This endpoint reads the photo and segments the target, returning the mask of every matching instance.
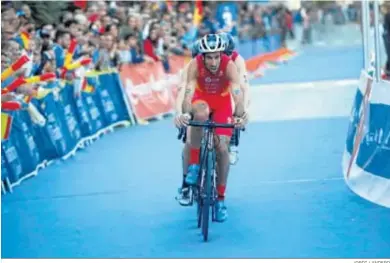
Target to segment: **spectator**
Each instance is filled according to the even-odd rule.
[[[56,67],[58,68],[62,68],[64,64],[65,50],[69,48],[70,43],[71,39],[71,36],[69,32],[65,30],[57,30],[55,38],[55,43],[53,46],[54,56],[56,63]]]
[[[157,31],[155,28],[151,30],[148,37],[147,38],[144,42],[144,49],[145,55],[149,56],[150,57],[156,61],[156,62],[161,60],[161,58],[160,56],[156,54],[156,50],[158,42],[158,36]]]
[[[390,4],[388,3],[387,2],[384,6],[384,22],[383,26],[384,30],[383,36],[385,49],[386,50],[387,60],[385,67],[385,77],[386,79],[390,79]]]
[[[110,24],[105,27],[105,32],[106,32],[111,35],[114,40],[118,40],[118,36],[119,34],[118,29],[116,25],[117,24]]]
[[[287,10],[282,6],[280,6],[278,11],[277,12],[277,17],[278,25],[280,29],[281,43],[283,47],[286,47],[286,40],[288,29],[286,17],[287,15]]]
[[[134,32],[133,34],[129,34],[125,39],[128,47],[129,47],[130,51],[130,59],[131,63],[136,64],[141,63],[145,61],[142,53],[141,50],[140,46],[138,42],[137,36],[136,36]]]
[[[285,20],[286,25],[288,33],[289,33],[291,39],[295,39],[295,37],[293,25],[293,18],[292,14],[290,10],[286,9]]]
[[[72,19],[65,21],[64,25],[66,30],[70,33],[72,39],[78,39],[80,37],[81,33],[81,28],[79,24],[76,20],[72,18]]]
[[[15,34],[18,30],[20,23],[20,21],[16,13],[15,9],[7,5],[3,7],[3,3],[2,5],[2,9],[1,28],[1,32],[2,38],[9,39],[11,39]]]
[[[309,8],[305,8],[305,7],[301,9],[301,16],[303,20],[303,32],[302,41],[301,39],[302,44],[306,44],[311,43],[311,30],[310,15],[311,9]]]
[[[113,39],[111,35],[106,33],[100,36],[100,47],[99,51],[98,60],[96,68],[99,70],[106,70],[112,67],[113,65],[113,60],[112,62],[113,56],[112,52],[113,50]]]

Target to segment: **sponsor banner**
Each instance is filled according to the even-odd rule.
[[[49,161],[67,156],[83,146],[83,139],[98,138],[101,130],[105,128],[112,129],[113,125],[122,123],[130,120],[118,75],[115,71],[97,75],[102,81],[103,85],[94,84],[92,80],[87,83],[93,89],[84,89],[81,93],[75,92],[73,83],[61,81],[50,82],[45,88],[47,92],[38,98],[33,98],[30,102],[42,116],[44,119],[43,123],[39,123],[34,119],[29,110],[9,111],[2,112],[4,123],[8,122],[11,127],[1,133],[6,135],[2,140],[2,181],[9,183],[10,189],[32,175],[36,174],[39,168],[44,167]],[[6,120],[12,118],[12,122]]]
[[[343,171],[346,182],[351,189],[357,194],[364,198],[383,206],[390,208],[390,82],[374,82],[372,78],[367,73],[362,72],[359,88],[356,94],[351,116],[346,142],[346,146],[343,161]]]
[[[169,77],[165,74],[161,64],[157,63],[151,64],[146,63],[139,65],[126,65],[122,67],[121,73],[121,77],[124,88],[132,107],[135,116],[138,121],[148,120],[153,118],[157,118],[165,114],[172,112],[174,108],[174,99],[170,88]]]

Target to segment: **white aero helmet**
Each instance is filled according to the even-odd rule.
[[[216,34],[207,34],[209,35],[205,35],[201,40],[200,38],[199,48],[199,52],[203,54],[205,53],[222,52],[225,50],[226,46],[226,44],[220,36]]]

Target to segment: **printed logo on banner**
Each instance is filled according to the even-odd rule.
[[[99,89],[100,99],[101,97],[102,105],[104,110],[105,116],[109,124],[111,124],[118,120],[118,115],[116,114],[114,105],[109,94],[107,90],[103,89]]]
[[[118,120],[119,116],[116,110],[111,93],[108,90],[112,91],[114,89],[110,86],[115,86],[116,82],[113,74],[103,74],[96,78],[95,79],[95,85],[99,85],[93,97],[95,102],[96,106],[100,113],[100,117],[105,124],[103,125],[110,125],[114,123]],[[116,92],[111,92],[114,93]]]
[[[16,111],[14,114],[14,120],[11,134],[12,142],[19,156],[22,167],[22,173],[26,174],[34,171],[39,162],[39,153],[34,140],[28,127],[24,119],[29,117],[28,112],[21,110],[23,111]]]
[[[78,111],[78,115],[80,120],[80,125],[81,131],[83,136],[87,136],[92,135],[93,131],[93,129],[87,112],[83,105],[82,98],[83,94],[81,94],[81,96],[76,98],[76,106]]]
[[[79,129],[78,128],[78,124],[72,112],[71,105],[70,106],[69,104],[64,106],[64,111],[66,122],[70,132],[76,141],[78,141],[81,137],[81,133]]]
[[[12,142],[12,138],[9,139],[9,140],[2,142],[2,150],[4,151],[4,155],[8,163],[10,172],[9,175],[9,179],[11,183],[18,181],[21,175],[23,170],[21,161],[20,160],[19,156],[15,147]]]
[[[155,92],[155,95],[158,100],[159,101],[164,103],[165,104],[170,104],[173,97],[172,98],[172,94],[170,91],[168,84],[169,84],[168,80],[163,80],[165,81],[160,81],[158,82],[161,87],[162,87],[160,91],[159,92]]]
[[[160,64],[155,64],[151,67],[143,68],[134,67],[130,66],[122,68],[121,77],[126,86],[125,85],[126,92],[134,110],[134,114],[138,120],[147,120],[151,118],[159,117],[162,115],[173,111],[174,107],[174,103],[173,94],[168,87],[170,86],[169,78],[165,78],[165,74],[161,74],[162,69]]]
[[[390,105],[376,104],[369,104],[370,112],[370,117],[368,125],[369,129],[363,138],[362,142],[361,142],[356,160],[356,164],[361,167],[366,171],[370,173],[390,179],[390,123]]]
[[[7,160],[6,156],[5,155],[2,146],[1,153],[1,177],[2,181],[3,181],[8,178],[10,181],[10,175],[13,173],[10,170]]]
[[[38,149],[34,139],[31,133],[29,128],[26,123],[22,123],[22,127],[27,140],[27,145],[32,159],[38,164],[38,163],[40,159],[39,153],[37,149]]]
[[[40,108],[41,108],[46,118],[47,122],[47,130],[50,137],[56,148],[57,153],[59,157],[65,155],[68,147],[67,142],[69,141],[68,137],[68,133],[66,133],[66,129],[62,129],[62,123],[60,119],[60,115],[57,109],[56,101],[60,98],[55,94],[50,94],[44,98]]]
[[[375,130],[375,132],[371,132],[367,133],[365,137],[363,142],[368,146],[373,145],[371,144],[378,145],[381,149],[390,150],[390,132],[388,131],[386,131],[386,135],[383,128],[378,128],[380,129]]]
[[[87,103],[88,113],[92,123],[92,126],[95,133],[103,127],[103,124],[100,118],[100,113],[91,95],[86,95],[85,97],[86,105]]]
[[[70,134],[72,142],[71,145],[73,145],[70,150],[74,147],[81,138],[81,133],[78,122],[76,121],[76,117],[75,117],[77,113],[76,106],[73,102],[74,100],[73,85],[67,84],[66,84],[64,88],[61,90],[60,95],[61,96],[63,115],[64,113],[63,120],[64,120]],[[74,105],[74,107],[71,106]]]
[[[47,122],[49,133],[52,139],[56,142],[56,146],[57,146],[61,156],[65,154],[67,152],[67,148],[65,140],[61,130],[60,126],[58,126],[54,113],[49,113],[49,114],[47,117]]]

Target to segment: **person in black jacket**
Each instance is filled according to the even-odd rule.
[[[385,78],[390,79],[390,3],[388,2],[386,3],[385,1],[384,6],[385,10],[384,23],[384,32],[383,36],[385,49],[386,50],[387,60],[385,68]]]

